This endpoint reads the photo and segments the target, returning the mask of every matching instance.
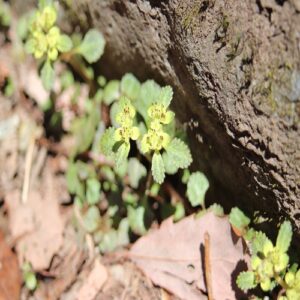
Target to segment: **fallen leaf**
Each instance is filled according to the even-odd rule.
[[[21,277],[19,269],[18,262],[16,255],[12,251],[5,241],[3,233],[0,230],[0,300],[17,300],[19,299],[21,284]]]
[[[34,270],[42,270],[48,268],[53,256],[61,246],[63,239],[64,222],[59,210],[59,206],[58,201],[59,197],[57,185],[53,173],[49,165],[45,167],[40,183],[38,187],[32,187],[29,193],[28,200],[24,205],[20,200],[20,191],[17,190],[7,193],[5,200],[9,214],[9,225],[13,238],[19,238],[16,247],[20,261],[26,261],[30,262]]]
[[[200,218],[190,216],[174,224],[171,218],[162,223],[160,229],[151,232],[137,241],[132,247],[129,254],[131,258],[155,284],[164,288],[182,299],[196,300],[197,299],[206,299],[205,293],[206,289],[203,271],[205,267],[202,263],[204,260],[204,233],[208,232],[210,239],[210,258],[213,296],[215,300],[233,299],[237,298],[236,293],[241,292],[235,290],[235,280],[239,271],[238,269],[240,265],[246,266],[249,258],[244,252],[242,240],[235,236],[226,217],[221,218],[216,216],[212,213],[208,213]]]
[[[92,269],[83,283],[83,284],[79,290],[76,299],[79,300],[93,300],[101,289],[108,277],[108,273],[106,267],[101,264],[99,260],[100,259],[96,259],[92,268]]]

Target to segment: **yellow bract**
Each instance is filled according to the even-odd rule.
[[[114,134],[114,138],[116,142],[123,141],[121,142],[129,143],[129,141],[130,139],[135,140],[137,140],[140,134],[139,130],[137,127],[131,126],[133,127],[129,127],[125,126],[127,127],[121,127],[116,129]]]
[[[170,141],[170,136],[162,130],[161,126],[160,128],[154,129],[150,128],[147,133],[143,136],[141,143],[141,149],[143,153],[146,153],[150,151],[159,151],[163,148],[167,147]],[[157,126],[157,125],[158,124],[154,125]]]
[[[152,105],[151,105],[148,110],[148,114],[150,118],[159,122],[163,124],[168,124],[172,121],[174,117],[174,113],[170,111],[167,111],[167,107],[162,104],[158,104],[156,103]]]
[[[120,102],[120,109],[116,116],[116,122],[120,124],[122,126],[115,130],[114,139],[118,142],[122,142],[129,143],[130,139],[135,140],[139,139],[140,132],[138,128],[138,127],[133,126],[133,121],[136,114],[135,108],[134,108],[129,99],[125,98],[123,98]]]
[[[57,59],[58,55],[58,46],[61,36],[59,28],[55,24],[57,17],[56,9],[52,6],[47,6],[41,11],[37,11],[33,17],[33,19],[30,25],[30,31],[31,35],[27,43],[27,48],[28,52],[33,54],[36,59],[38,59],[46,55],[49,60],[53,61]]]

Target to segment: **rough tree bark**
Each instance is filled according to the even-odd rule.
[[[206,172],[214,186],[223,187],[218,200],[226,205],[229,196],[231,205],[235,204],[247,210],[259,210],[275,217],[287,213],[300,229],[300,142],[299,129],[300,101],[300,6],[299,0],[247,0],[243,1],[229,0],[161,0],[76,0],[73,5],[73,9],[82,20],[99,29],[104,33],[107,41],[106,54],[100,65],[106,74],[117,76],[125,72],[132,72],[141,79],[153,78],[162,83],[172,85],[175,90],[174,109],[182,122],[188,124],[196,167]]]

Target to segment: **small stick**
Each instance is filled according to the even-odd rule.
[[[213,300],[212,286],[212,282],[210,258],[210,237],[208,233],[209,232],[205,232],[204,237],[205,255],[205,274],[208,297],[208,300]]]
[[[24,205],[27,201],[29,192],[30,179],[30,176],[32,164],[33,157],[35,145],[35,134],[33,131],[30,139],[29,144],[29,145],[26,152],[25,163],[25,170],[23,186],[22,193],[21,201]]]

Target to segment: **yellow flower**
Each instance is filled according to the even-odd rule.
[[[137,140],[140,134],[138,127],[130,126],[128,127],[120,127],[116,129],[114,134],[114,138],[116,142],[124,142],[128,144],[130,140],[130,139],[135,140]]]
[[[151,105],[148,110],[148,114],[151,119],[156,120],[161,123],[164,124],[168,124],[172,121],[174,117],[174,113],[170,111],[167,111],[167,107],[162,104],[156,104],[158,103]]]
[[[119,101],[120,109],[117,115],[116,116],[116,122],[122,126],[131,126],[133,122],[133,120],[136,114],[136,110],[135,109],[131,103],[130,100],[124,97]]]
[[[146,153],[150,151],[159,151],[163,148],[167,147],[170,141],[170,136],[161,129],[157,130],[152,129],[150,128],[147,133],[143,136],[141,143],[141,149],[143,153]]]

